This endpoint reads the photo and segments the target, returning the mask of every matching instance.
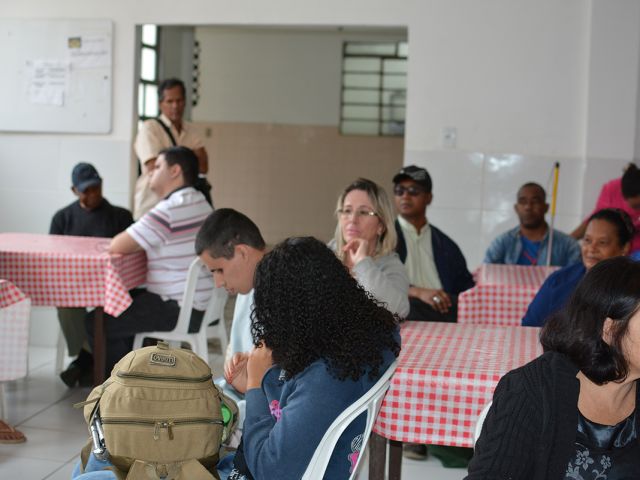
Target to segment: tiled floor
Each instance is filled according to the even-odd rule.
[[[54,373],[55,348],[31,347],[29,357],[29,376],[22,380],[6,383],[4,388],[7,408],[7,421],[18,428],[27,436],[27,443],[15,445],[0,445],[0,480],[69,480],[80,449],[89,438],[81,409],[77,410],[72,407],[74,403],[84,400],[89,393],[89,389],[68,389]],[[404,460],[402,479],[407,480],[427,479],[440,480],[461,480],[465,475],[465,471],[458,469],[443,469],[437,460],[431,459],[425,462]],[[214,372],[221,372],[222,359],[220,355],[211,355],[210,361]],[[366,468],[363,468],[359,480],[367,480]]]

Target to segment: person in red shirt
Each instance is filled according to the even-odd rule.
[[[612,180],[603,185],[594,210],[589,217],[594,213],[605,208],[617,208],[623,210],[630,216],[635,229],[635,233],[631,243],[630,254],[640,251],[640,170],[635,164],[630,163],[621,178]],[[579,239],[583,237],[585,232],[588,218],[570,234],[575,238]]]

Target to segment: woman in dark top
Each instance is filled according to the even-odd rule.
[[[562,268],[549,276],[543,284],[531,303],[522,321],[522,326],[543,326],[548,317],[562,308],[566,303],[579,282],[590,268],[600,261],[605,259],[628,254],[631,240],[634,234],[634,228],[630,218],[625,211],[617,209],[604,209],[595,213],[589,218],[585,235],[581,242],[582,262]]]
[[[574,292],[567,307],[550,319],[540,334],[545,353],[534,361],[505,375],[498,384],[469,468],[468,479],[546,479],[599,479],[616,480],[637,479],[640,475],[640,413],[638,409],[639,394],[637,384],[640,377],[640,264],[626,257],[618,257],[602,261],[589,270]]]

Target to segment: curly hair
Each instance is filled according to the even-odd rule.
[[[361,287],[327,246],[313,237],[293,237],[280,243],[260,261],[256,270],[254,288],[254,308],[252,312],[252,335],[256,345],[262,342],[271,349],[274,362],[284,369],[288,379],[301,372],[316,360],[324,359],[328,370],[335,378],[356,380],[366,373],[373,379],[379,376],[385,350],[389,350],[397,357],[401,348],[396,338],[398,319]]]
[[[640,263],[621,256],[601,261],[591,268],[577,286],[566,307],[549,319],[540,334],[540,341],[545,351],[555,351],[567,355],[578,368],[592,381],[597,384],[623,380],[628,376],[629,365],[623,346],[623,340],[627,333],[630,319],[640,308]],[[604,324],[608,317],[613,321],[607,342],[603,337]]]

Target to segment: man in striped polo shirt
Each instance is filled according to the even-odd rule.
[[[105,314],[106,354],[106,371],[108,375],[116,362],[132,349],[134,335],[139,332],[172,330],[176,325],[189,266],[195,256],[194,246],[196,235],[202,224],[212,210],[202,193],[193,187],[198,177],[198,161],[193,151],[185,147],[172,147],[161,151],[155,163],[155,167],[150,180],[151,187],[162,200],[134,224],[112,239],[110,251],[116,253],[130,253],[142,250],[146,252],[148,264],[146,288],[132,291],[133,304],[116,319]],[[214,286],[211,276],[204,268],[198,278],[189,332],[199,331],[204,311]],[[93,319],[90,314],[87,323],[90,338],[93,339]]]

